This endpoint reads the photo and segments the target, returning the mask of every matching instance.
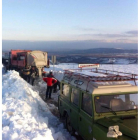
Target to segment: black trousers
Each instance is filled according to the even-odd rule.
[[[60,83],[61,82],[57,81],[57,85],[58,85],[60,91]]]
[[[31,77],[31,81],[32,87],[34,84],[35,78],[33,77]]]
[[[24,75],[24,79],[29,83],[30,83],[30,75]]]
[[[51,98],[52,88],[52,86],[47,86],[46,94],[46,98],[47,98],[49,94],[49,98]]]
[[[55,93],[57,89],[57,84],[56,82],[53,86],[53,92]]]
[[[58,80],[53,86],[54,92],[58,91],[57,90],[57,85],[59,88],[60,91],[60,82]]]

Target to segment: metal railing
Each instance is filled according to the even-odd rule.
[[[104,82],[119,81],[134,81],[135,85],[136,85],[136,80],[138,80],[138,75],[136,74],[122,72],[116,71],[107,70],[103,69],[94,68],[90,69],[69,69],[63,70],[66,72],[63,74],[68,74],[70,76],[77,76],[78,78],[78,79],[82,77],[82,78],[86,78],[87,79],[88,77],[88,81],[99,82]],[[87,74],[83,73],[85,74],[81,73],[77,73],[79,72],[86,71],[84,70],[94,73],[104,74],[104,77],[103,75],[99,76],[91,76]]]

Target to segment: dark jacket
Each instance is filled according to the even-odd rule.
[[[26,75],[30,75],[30,68],[24,68],[23,70],[23,74]]]

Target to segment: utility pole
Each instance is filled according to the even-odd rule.
[[[53,55],[52,57],[53,69],[53,73],[54,71],[54,65],[56,62],[56,56]]]

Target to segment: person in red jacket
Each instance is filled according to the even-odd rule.
[[[53,86],[57,81],[54,77],[53,79],[52,73],[52,71],[49,76],[48,74],[48,76],[43,78],[43,79],[47,84],[46,96],[46,100],[48,97],[48,93],[49,95],[50,100],[51,99],[51,95]]]

